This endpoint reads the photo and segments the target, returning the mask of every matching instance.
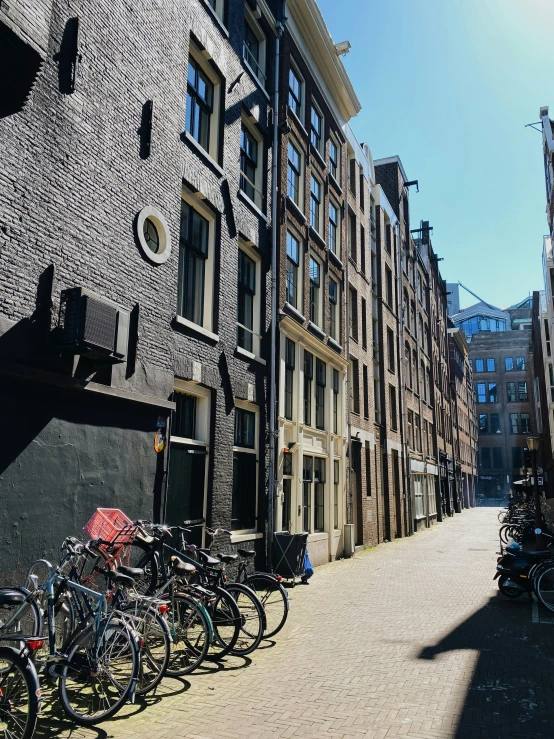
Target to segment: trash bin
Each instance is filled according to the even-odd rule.
[[[304,576],[304,562],[308,536],[308,532],[303,532],[295,534],[291,534],[286,531],[274,533],[273,550],[274,573],[286,579],[295,579]]]

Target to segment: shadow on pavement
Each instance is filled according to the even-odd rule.
[[[418,654],[419,658],[432,660],[447,652],[467,649],[479,651],[479,657],[466,696],[461,717],[452,739],[494,739],[505,737],[527,739],[552,739],[554,732],[552,714],[554,703],[554,625],[532,624],[531,619],[531,605],[526,595],[517,601],[508,601],[499,594],[490,598],[489,602],[435,645],[426,647]]]

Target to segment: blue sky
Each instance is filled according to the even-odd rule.
[[[335,43],[348,39],[353,47],[343,59],[363,108],[352,124],[359,140],[368,142],[374,158],[399,154],[409,179],[419,179],[420,193],[411,192],[412,229],[418,227],[420,219],[431,221],[435,251],[444,259],[440,268],[446,280],[462,282],[487,301],[503,307],[523,299],[530,291],[542,288],[542,236],[546,233],[545,192],[540,133],[523,125],[539,120],[539,107],[548,105],[554,118],[554,0],[339,0],[317,0]],[[462,308],[476,300],[461,289]]]

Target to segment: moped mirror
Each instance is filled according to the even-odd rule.
[[[538,535],[542,534],[542,530],[539,528],[535,528],[534,533]]]

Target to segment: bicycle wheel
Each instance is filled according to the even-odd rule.
[[[120,563],[129,567],[143,569],[145,573],[143,577],[139,577],[133,578],[135,582],[135,588],[138,593],[144,595],[152,595],[156,589],[159,577],[159,570],[156,552],[147,544],[137,539],[125,547],[118,558]]]
[[[535,590],[537,596],[540,602],[550,611],[554,611],[554,565],[545,566],[537,576]]]
[[[211,627],[205,611],[195,600],[185,595],[178,594],[173,597],[172,607],[168,613],[169,627],[172,640],[169,663],[166,671],[168,675],[179,676],[188,674],[195,670],[206,657],[210,644]]]
[[[140,658],[137,639],[127,624],[114,618],[110,618],[102,624],[99,634],[91,626],[78,635],[68,651],[67,662],[63,667],[58,687],[59,697],[63,707],[69,717],[81,725],[93,725],[116,714],[128,699],[138,678]]]
[[[39,605],[36,600],[30,600],[25,603],[25,607],[18,616],[17,620],[8,627],[7,631],[10,633],[17,633],[23,636],[40,636],[43,631],[43,621],[42,612]],[[8,621],[21,607],[21,605],[15,604],[3,604],[0,608],[0,633],[4,630],[4,626]],[[6,591],[16,591],[26,596],[31,592],[23,587],[14,587],[0,588],[0,593]],[[3,640],[3,644],[21,649],[23,648],[23,642]]]
[[[231,594],[238,607],[240,614],[240,632],[236,643],[231,651],[233,655],[245,656],[254,651],[259,645],[264,633],[265,623],[265,616],[263,607],[254,592],[247,586],[237,583],[230,583],[225,586],[226,591]]]
[[[30,658],[23,656],[11,647],[0,647],[0,738],[5,739],[30,739],[34,733],[40,709],[40,691],[39,682],[35,668]]]
[[[247,577],[245,584],[253,590],[260,601],[264,609],[266,618],[266,627],[264,631],[264,638],[269,638],[277,634],[283,627],[287,619],[289,611],[289,602],[288,595],[285,589],[277,579],[271,575],[263,573],[255,573]]]
[[[164,618],[158,613],[156,604],[132,604],[125,609],[124,613],[129,615],[132,628],[136,631],[139,639],[141,654],[136,694],[143,695],[153,690],[159,683],[163,677],[169,664],[171,645],[171,637],[168,625]]]
[[[501,593],[508,598],[515,599],[521,596],[525,591],[517,587],[511,583],[507,575],[502,575],[498,581],[498,586]]]
[[[207,656],[209,660],[219,661],[233,650],[239,636],[241,623],[240,612],[232,595],[222,588],[213,585],[210,589],[215,595],[215,599],[209,604],[208,609],[212,623],[214,637]],[[205,585],[202,587],[211,587]]]

